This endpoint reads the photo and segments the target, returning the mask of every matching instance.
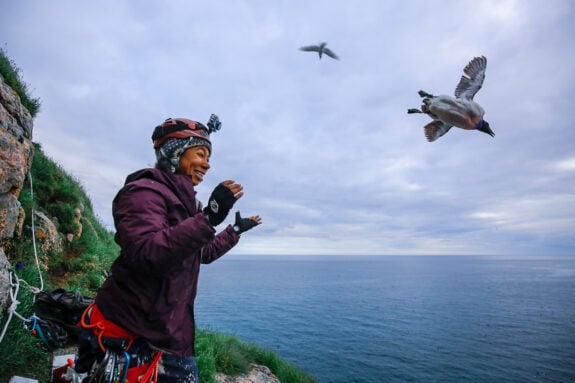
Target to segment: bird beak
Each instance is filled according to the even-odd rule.
[[[482,127],[477,129],[479,130],[487,134],[488,134],[493,137],[495,136],[495,134],[491,129],[488,122],[484,121]]]

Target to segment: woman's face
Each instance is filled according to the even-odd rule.
[[[210,153],[206,146],[196,146],[186,150],[180,158],[180,169],[182,173],[188,175],[191,179],[194,186],[196,186],[200,183],[210,167],[209,161]]]

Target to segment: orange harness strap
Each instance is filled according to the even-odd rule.
[[[79,325],[84,328],[92,329],[98,339],[98,343],[101,350],[105,353],[106,349],[102,341],[102,336],[117,338],[129,339],[127,349],[129,349],[133,342],[138,336],[128,331],[105,318],[94,301],[86,309],[83,313]],[[89,312],[89,323],[85,318]]]
[[[163,352],[158,350],[150,363],[145,365],[129,368],[126,381],[130,383],[157,383],[158,365]]]
[[[79,326],[93,331],[97,337],[99,346],[102,351],[106,353],[106,349],[103,344],[102,337],[124,338],[129,340],[126,350],[130,348],[133,342],[138,336],[108,320],[102,314],[97,305],[93,301],[86,309],[83,313],[79,322]],[[128,369],[127,377],[127,381],[131,383],[153,383],[157,382],[158,369],[158,365],[163,352],[157,350],[154,357],[150,363],[133,367]],[[85,319],[89,313],[89,322]]]

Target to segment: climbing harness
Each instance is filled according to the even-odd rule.
[[[97,337],[99,346],[102,352],[106,352],[107,348],[104,344],[103,338],[104,336],[112,338],[123,339],[127,340],[127,344],[121,346],[129,350],[137,336],[110,321],[106,320],[95,303],[91,303],[81,316],[80,325],[82,328],[91,329]]]
[[[163,352],[159,351],[153,351],[153,357],[146,352],[146,355],[139,355],[139,350],[134,350],[135,341],[141,338],[106,319],[100,311],[97,305],[93,301],[84,312],[78,325],[82,328],[89,331],[95,336],[98,349],[96,353],[86,352],[86,360],[82,360],[82,352],[77,363],[81,372],[87,369],[89,379],[84,383],[110,383],[114,382],[123,383],[127,382],[148,383],[157,383],[158,365]],[[92,366],[86,369],[86,364],[92,362]],[[146,351],[152,351],[146,346]]]

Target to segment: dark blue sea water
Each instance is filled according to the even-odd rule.
[[[243,340],[271,350],[324,383],[365,382],[575,382],[575,257],[549,258],[388,256],[373,258],[348,258],[328,257],[316,259],[262,257],[240,261],[230,255],[202,268],[196,311],[198,326],[238,336]]]

